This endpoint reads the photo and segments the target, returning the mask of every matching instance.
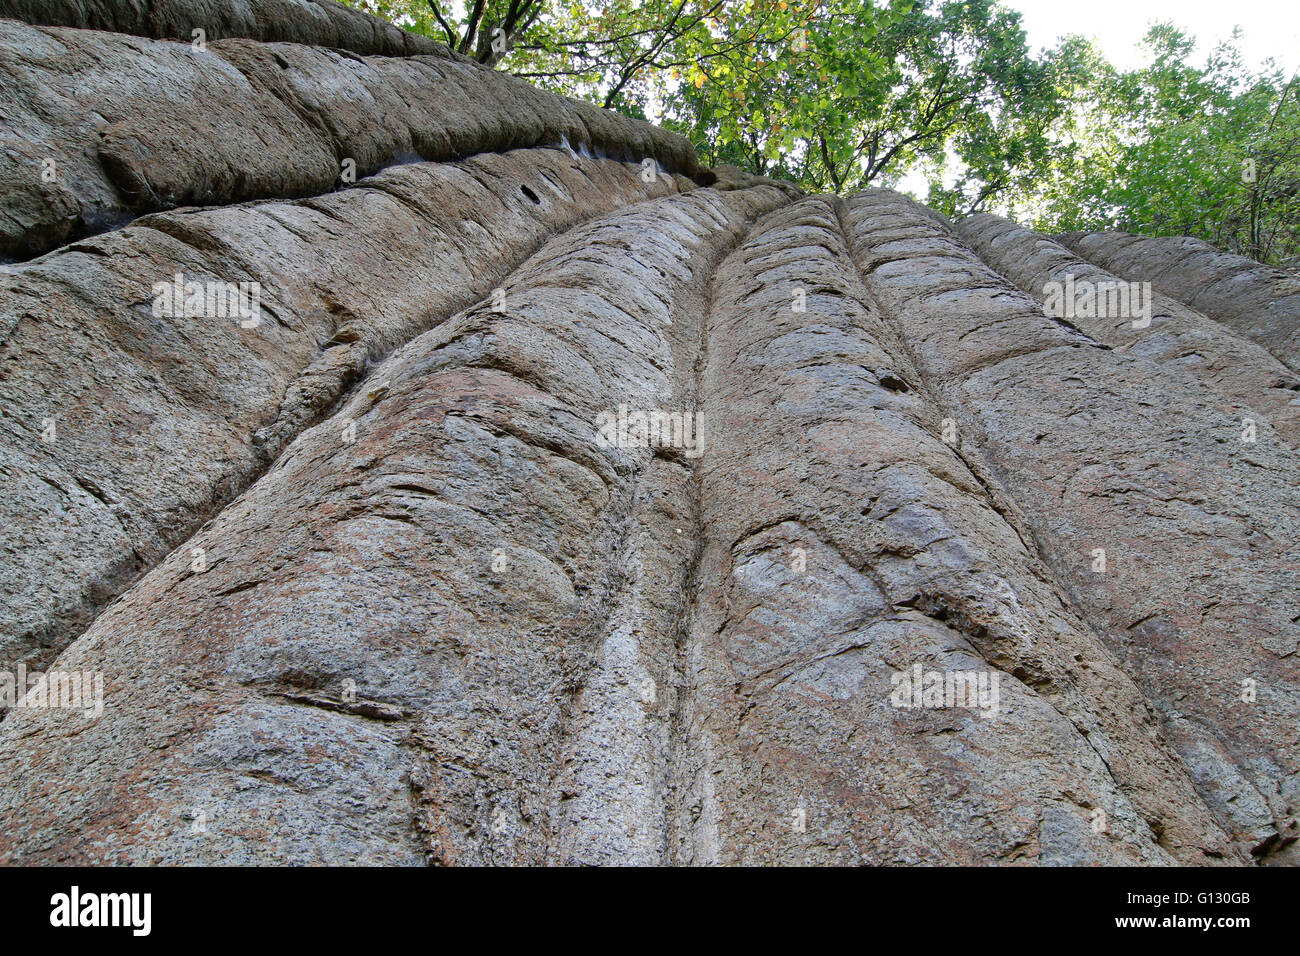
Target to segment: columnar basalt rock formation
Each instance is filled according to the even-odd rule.
[[[1218,250],[1201,240],[1189,237],[1140,237],[1121,232],[1085,234],[1068,234],[1058,237],[1066,246],[1100,265],[1130,279],[1150,281],[1166,295],[1196,309],[1240,335],[1261,344],[1292,369],[1300,373],[1300,344],[1296,332],[1300,321],[1300,278],[1291,273]]]
[[[1294,864],[1300,791],[1300,395],[1286,285],[1251,267],[1247,307],[1225,292],[1241,269],[1219,256],[1201,281],[1174,241],[1105,236],[1047,238],[990,215],[954,223],[890,190],[820,197],[731,168],[701,169],[689,144],[666,131],[543,92],[329,2],[1,3],[0,67],[13,94],[1,141],[0,302],[0,692],[0,854],[2,863],[737,864]],[[1050,283],[1153,282],[1150,316],[1052,309]],[[183,290],[241,288],[256,289],[255,310],[217,314]]]
[[[0,183],[7,198],[0,219],[0,255],[23,259],[139,214],[182,205],[206,205],[320,194],[352,179],[407,160],[443,161],[510,149],[562,144],[619,158],[652,158],[673,172],[696,173],[695,155],[684,139],[582,103],[548,95],[508,75],[450,55],[369,58],[294,44],[226,40],[202,47],[80,30],[27,27],[9,20],[0,42],[0,73],[13,93],[7,104],[8,119],[0,135]]]
[[[993,267],[1023,291],[1039,300],[1047,308],[1062,313],[1067,286],[1081,291],[1086,285],[1103,290],[1098,300],[1104,305],[1107,294],[1120,303],[1126,296],[1130,307],[1111,310],[1117,314],[1080,314],[1076,308],[1068,320],[1103,344],[1160,364],[1170,376],[1181,377],[1192,390],[1211,390],[1242,420],[1256,421],[1293,446],[1300,445],[1300,377],[1264,347],[1160,292],[1146,279],[1123,279],[1075,255],[1055,241],[994,215],[980,214],[956,224],[955,233]]]

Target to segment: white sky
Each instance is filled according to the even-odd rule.
[[[1241,46],[1248,65],[1258,66],[1269,56],[1290,73],[1300,68],[1300,0],[1088,0],[1079,3],[1068,0],[1002,0],[1005,5],[1020,12],[1031,50],[1054,46],[1059,36],[1075,32],[1096,39],[1108,59],[1122,69],[1130,69],[1144,62],[1137,45],[1150,23],[1169,20],[1200,40],[1194,62],[1198,62],[1217,41],[1228,38],[1234,26],[1240,26],[1244,34]]]

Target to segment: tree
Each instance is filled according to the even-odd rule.
[[[944,207],[977,206],[1030,174],[1045,153],[1040,134],[1050,119],[1054,86],[1050,67],[1029,57],[1017,14],[986,0],[717,0],[574,0],[543,6],[545,0],[471,0],[452,14],[447,0],[351,0],[365,9],[442,39],[457,50],[551,88],[638,116],[651,114],[689,137],[709,162],[733,161],[756,172],[788,176],[810,188],[840,191],[895,179],[904,169],[925,158],[940,170],[950,149],[966,171],[957,185],[935,195]]]
[[[1148,66],[1119,74],[1080,39],[1067,40],[1061,51],[1076,62],[1075,85],[1064,94],[1070,106],[1048,135],[1059,146],[1036,186],[1028,183],[1017,199],[1032,212],[1035,227],[1055,231],[1119,228],[1143,234],[1197,236],[1219,247],[1264,261],[1283,262],[1300,254],[1300,83],[1269,67],[1256,73],[1245,67],[1235,37],[1215,47],[1202,68],[1189,63],[1196,40],[1168,24],[1154,26],[1143,41],[1153,57]]]
[[[1204,67],[1189,64],[1196,41],[1168,24],[1157,25],[1146,36],[1152,62],[1139,70],[1119,72],[1088,42],[1073,36],[1045,54],[1030,54],[1018,14],[991,0],[467,0],[348,0],[353,4],[442,41],[487,65],[512,71],[548,88],[665,125],[690,138],[705,164],[734,163],[756,173],[791,179],[808,189],[846,192],[868,185],[896,185],[905,172],[923,172],[930,205],[954,217],[988,209],[1025,216],[1041,231],[1123,228],[1144,234],[1190,234],[1267,262],[1300,257],[1300,84],[1271,69],[1247,71],[1233,41],[1217,46]]]
[[[548,3],[544,0],[475,0],[454,4],[448,0],[344,0],[352,5],[419,33],[445,41],[448,46],[487,65],[502,68],[568,94],[585,97],[610,109],[625,103],[631,112],[640,112],[653,92],[654,80],[667,72],[734,55],[743,43],[760,38],[771,26],[768,22],[790,5],[784,0],[596,0]],[[723,36],[718,30],[723,23],[737,28]]]
[[[342,0],[347,4],[397,24],[410,31],[441,40],[454,50],[488,66],[498,67],[519,41],[536,27],[546,10],[546,0],[469,0],[468,4],[442,0]]]
[[[638,114],[659,98],[670,75],[736,56],[743,44],[763,35],[771,27],[772,13],[787,4],[749,0],[616,0],[609,2],[572,4],[542,25],[522,46],[518,75],[549,84],[571,94],[583,95],[607,108],[623,108]]]
[[[893,184],[905,170],[927,162],[932,168],[931,201],[948,212],[971,211],[1016,184],[1031,180],[1050,155],[1046,132],[1061,109],[1055,63],[1030,56],[1017,14],[988,0],[936,3],[913,0],[844,0],[804,9],[777,46],[745,48],[741,62],[716,64],[676,92],[677,114],[667,122],[755,171],[785,174],[809,188],[845,191],[871,184]],[[964,171],[953,185],[941,187],[940,174],[953,163]]]

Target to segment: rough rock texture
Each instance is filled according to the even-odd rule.
[[[891,191],[820,197],[731,168],[699,170],[689,145],[651,127],[538,92],[448,56],[369,57],[324,51],[315,6],[213,3],[206,15],[231,25],[200,59],[185,46],[116,34],[0,23],[0,60],[25,121],[1,126],[10,173],[56,148],[70,158],[56,189],[5,188],[4,221],[25,254],[64,243],[36,260],[0,270],[0,685],[22,666],[103,676],[102,713],[50,705],[42,684],[0,716],[0,863],[738,864],[1284,864],[1296,862],[1300,739],[1300,498],[1296,375],[1284,366],[1273,299],[1225,317],[1160,285],[1149,328],[1122,317],[1051,318],[1043,309],[1048,281],[1139,277],[1146,260],[1107,264],[992,216],[956,224]],[[153,287],[178,275],[197,282],[258,282],[260,320],[157,314]],[[50,5],[56,22],[168,37],[199,3]],[[900,679],[913,673],[978,676],[998,691],[980,702],[898,698]],[[613,425],[655,412],[679,424],[670,441],[626,442]],[[142,217],[93,238],[87,212]],[[183,107],[197,90],[213,100],[200,130]],[[357,158],[359,181],[334,189],[341,157]]]
[[[322,194],[397,162],[450,160],[481,153],[547,145],[656,164],[671,172],[696,173],[694,150],[681,137],[586,104],[537,90],[524,82],[443,50],[440,56],[366,57],[292,44],[265,44],[247,40],[220,41],[199,52],[189,45],[82,30],[32,27],[0,20],[0,76],[11,93],[0,108],[0,191],[7,197],[0,215],[0,257],[29,258],[82,235],[122,224],[136,214],[175,207]]]
[[[1193,308],[1237,333],[1262,345],[1292,369],[1300,373],[1300,276],[1240,256],[1221,252],[1200,239],[1189,237],[1141,237],[1121,232],[1065,234],[1057,239],[1081,256],[1127,279],[1151,281],[1161,292]]]
[[[446,47],[429,38],[407,32],[373,16],[329,0],[0,0],[0,18],[11,18],[35,25],[63,26],[190,42],[195,28],[204,30],[207,39],[246,38],[271,42],[281,41],[346,50],[359,54],[402,55],[445,52]]]
[[[1265,423],[1293,447],[1300,444],[1300,377],[1265,349],[1152,288],[1149,314],[1130,309],[1125,315],[1074,315],[1068,320],[1099,342],[1161,365],[1166,374],[1220,394],[1227,411],[1238,419]],[[1079,257],[1055,241],[995,215],[983,214],[964,219],[955,226],[955,232],[990,265],[1023,291],[1048,305],[1050,283],[1056,282],[1060,293],[1068,280],[1098,284],[1126,281]]]
[[[525,862],[661,858],[666,717],[670,713],[674,607],[682,599],[670,576],[690,551],[670,521],[686,505],[680,466],[662,464],[647,450],[600,449],[588,422],[612,404],[668,402],[677,373],[667,336],[680,312],[675,296],[779,192],[691,194],[594,221],[552,241],[504,283],[504,307],[481,303],[415,339],[372,372],[367,389],[295,442],[266,477],[189,542],[212,556],[201,575],[180,551],[106,612],[62,660],[69,667],[84,652],[125,676],[141,665],[153,676],[110,682],[106,694],[133,698],[87,728],[92,738],[26,738],[42,758],[23,768],[0,756],[5,849],[36,860],[188,861]],[[54,808],[42,797],[53,765],[86,774],[110,740],[118,764],[152,783],[104,807],[93,787]],[[609,711],[641,691],[608,672],[615,667],[647,672],[666,690],[608,730]],[[173,840],[184,812],[207,812],[210,833]],[[570,803],[568,788],[587,790],[609,771],[629,794],[591,794]],[[21,734],[28,711],[14,711],[2,729]],[[344,680],[355,681],[355,703],[341,700]],[[345,421],[355,422],[356,442],[342,440]],[[639,520],[662,510],[670,520]]]
[[[687,656],[698,687],[687,709],[686,829],[688,862],[802,863],[1201,862],[1225,852],[1225,842],[1138,692],[1091,632],[1062,602],[1047,571],[975,464],[941,439],[943,406],[856,275],[834,202],[818,197],[785,208],[766,218],[722,268],[714,287],[701,398],[716,436],[700,465],[701,548]],[[960,670],[994,668],[1003,673],[1003,715],[989,721],[948,711],[900,710],[889,704],[890,674],[916,663]],[[1105,808],[1111,831],[1100,835],[1089,824],[1092,809]],[[795,287],[807,288],[806,313],[791,308]],[[806,832],[789,832],[795,810],[806,812]]]
[[[8,531],[0,545],[0,576],[7,598],[0,606],[0,670],[22,659],[37,665],[64,646],[108,595],[156,561],[258,473],[289,439],[331,405],[372,361],[482,295],[552,232],[606,208],[691,185],[666,176],[645,184],[639,167],[544,149],[486,155],[459,163],[403,165],[322,199],[161,213],[0,273],[0,366],[5,378],[0,466],[10,490],[0,501],[0,520]],[[262,321],[251,329],[232,318],[201,319],[154,315],[152,286],[181,274],[189,281],[260,282]],[[53,418],[56,440],[42,441],[43,423]]]
[[[849,218],[856,260],[888,315],[894,318],[925,379],[951,403],[960,439],[985,449],[998,477],[1024,512],[1031,532],[1080,613],[1098,629],[1156,710],[1202,794],[1243,845],[1260,854],[1280,845],[1294,855],[1299,778],[1300,678],[1300,493],[1297,451],[1267,434],[1252,444],[1241,441],[1239,422],[1218,396],[1136,355],[1115,349],[1050,316],[976,257],[928,212],[892,192],[871,192],[850,200]],[[1244,679],[1265,688],[1252,703],[1241,700]],[[1096,549],[1105,551],[1105,571],[1096,570]]]

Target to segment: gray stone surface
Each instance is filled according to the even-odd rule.
[[[849,229],[867,285],[906,341],[928,383],[951,403],[961,442],[986,451],[996,477],[1017,503],[1072,604],[1100,633],[1158,711],[1205,799],[1227,820],[1233,807],[1267,806],[1265,815],[1233,820],[1238,846],[1261,854],[1277,848],[1289,862],[1295,851],[1300,720],[1300,551],[1300,493],[1297,451],[1263,430],[1255,443],[1243,443],[1240,423],[1216,394],[1135,355],[1097,341],[1079,329],[1046,316],[1037,301],[1016,290],[914,202],[889,191],[871,191],[849,201]],[[1242,700],[1246,680],[1260,689],[1253,703]],[[1106,551],[1105,571],[1094,570],[1097,548]]]
[[[0,21],[2,242],[24,261],[0,272],[0,863],[1294,865],[1300,792],[1300,453],[1288,286],[1250,266],[1169,241],[1076,237],[1067,246],[988,215],[957,224],[889,190],[821,197],[729,167],[700,169],[690,144],[654,127],[561,99],[310,0],[0,3],[0,10],[56,26]],[[1046,282],[1150,278],[1159,291],[1148,327],[1119,315],[1048,316]],[[177,276],[196,282],[259,284],[257,318],[156,313],[154,287]],[[688,426],[662,441],[625,443],[610,428],[643,415]],[[24,666],[56,673],[8,710],[2,692]],[[50,701],[72,673],[102,680],[103,699]],[[921,684],[971,680],[982,698],[904,693],[917,673]],[[218,25],[204,54],[173,40],[198,14]],[[336,188],[342,158],[356,159],[359,181]]]
[[[39,665],[65,646],[108,599],[174,547],[259,474],[291,438],[339,399],[372,362],[481,296],[549,236],[595,213],[693,184],[665,175],[644,183],[640,166],[543,149],[491,154],[457,163],[403,165],[319,199],[168,212],[142,218],[123,230],[84,240],[26,265],[0,270],[0,365],[6,377],[0,399],[0,467],[10,490],[0,498],[0,587],[0,670],[22,660]],[[193,282],[259,282],[260,324],[247,329],[236,318],[155,316],[153,286],[179,274]],[[53,419],[55,439],[42,440],[43,425]]]
[[[16,709],[0,725],[0,858],[13,862],[435,862],[656,861],[662,858],[666,731],[673,700],[672,647],[679,578],[693,541],[678,535],[685,477],[645,449],[599,448],[594,421],[604,408],[670,402],[677,372],[669,337],[690,328],[684,293],[753,216],[780,200],[776,190],[692,193],[599,218],[552,241],[505,282],[502,309],[481,302],[397,350],[333,417],[303,433],[255,486],[104,613],[59,661],[67,669],[91,660],[108,671],[105,715],[76,730],[44,711]],[[98,776],[100,782],[48,799],[52,767],[66,782]],[[204,547],[210,567],[194,574],[189,547]],[[207,832],[193,833],[191,817],[207,819]],[[647,676],[663,691],[641,690]]]
[[[0,19],[0,75],[7,90],[6,121],[0,128],[0,256],[24,260],[84,235],[122,224],[137,214],[186,205],[206,205],[322,194],[349,184],[343,176],[362,177],[393,164],[415,160],[447,161],[484,153],[551,144],[691,175],[697,172],[695,154],[683,137],[587,104],[541,91],[514,77],[456,56],[367,57],[299,45],[220,40],[199,51],[190,45],[82,30],[32,27]]]
[[[699,465],[701,542],[686,658],[695,689],[686,708],[683,777],[688,792],[679,805],[683,863],[916,864],[1208,862],[1227,845],[1139,692],[1094,634],[1067,606],[1019,520],[983,476],[985,467],[942,439],[945,408],[856,274],[834,200],[819,196],[769,214],[724,265],[714,283],[700,399],[716,436]],[[908,710],[891,706],[891,675],[919,664],[926,670],[996,672],[1000,679],[1000,710],[992,717],[968,709]],[[806,312],[794,311],[796,288],[806,291]],[[1107,814],[1104,834],[1091,826],[1097,809]]]
[[[1300,372],[1300,276],[1216,249],[1203,241],[1192,237],[1141,237],[1122,232],[1064,234],[1057,239],[1081,256],[1125,278],[1152,281],[1160,291],[1265,347],[1293,370]]]
[[[957,223],[953,231],[990,265],[1020,289],[1058,312],[1065,311],[1052,295],[1062,299],[1065,288],[1136,282],[1148,284],[1130,292],[1129,309],[1110,309],[1111,315],[1073,315],[1067,320],[1099,342],[1161,366],[1164,374],[1212,390],[1222,397],[1225,414],[1253,422],[1295,447],[1300,444],[1300,377],[1262,346],[1158,291],[1150,280],[1121,278],[1078,256],[1053,240],[992,214],[979,214]],[[1137,312],[1132,306],[1150,292],[1149,308]]]

